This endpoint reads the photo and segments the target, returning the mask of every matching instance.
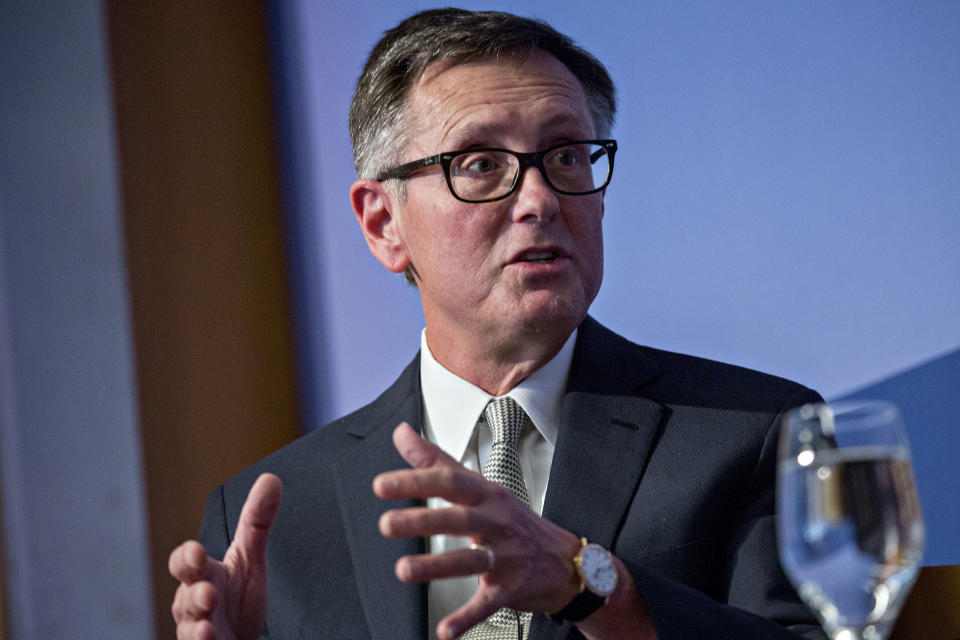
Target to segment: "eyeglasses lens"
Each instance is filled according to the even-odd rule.
[[[504,196],[509,193],[515,182],[519,168],[519,159],[509,152],[480,150],[461,153],[452,159],[450,167],[451,186],[458,197],[468,200],[478,200],[493,199]],[[571,194],[583,194],[595,191],[607,182],[611,169],[610,156],[604,146],[592,143],[577,143],[553,148],[546,152],[542,158],[543,168],[550,184],[555,190]]]

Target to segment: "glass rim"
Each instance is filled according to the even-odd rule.
[[[787,463],[802,450],[848,449],[859,447],[870,447],[875,445],[883,447],[894,446],[903,448],[908,459],[912,457],[909,436],[902,413],[894,402],[885,399],[863,398],[847,398],[831,402],[820,402],[810,403],[793,408],[781,416],[777,457],[779,463]]]
[[[847,398],[834,401],[827,401],[805,404],[794,408],[787,412],[786,416],[795,416],[804,421],[810,421],[816,419],[823,419],[824,410],[828,410],[830,415],[833,420],[873,416],[877,416],[888,413],[894,418],[902,421],[902,414],[896,404],[888,400],[876,398]]]

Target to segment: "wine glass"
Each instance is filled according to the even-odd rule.
[[[919,571],[924,541],[924,529],[907,439],[900,413],[893,404],[877,401],[853,401],[833,404],[809,404],[788,412],[782,423],[778,455],[777,520],[779,553],[783,568],[804,602],[815,612],[832,640],[885,640]]]

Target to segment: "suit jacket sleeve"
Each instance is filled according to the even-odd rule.
[[[756,467],[740,501],[743,510],[725,551],[727,566],[722,600],[718,601],[694,589],[635,563],[626,562],[653,616],[660,640],[681,640],[722,638],[741,639],[793,639],[800,637],[820,640],[827,638],[807,607],[801,603],[783,574],[778,561],[775,530],[774,487],[777,436],[780,420],[780,413],[771,423]],[[820,399],[818,395],[805,390],[789,401],[786,408]]]

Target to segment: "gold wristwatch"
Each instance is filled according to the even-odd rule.
[[[583,620],[605,604],[617,586],[618,577],[612,554],[599,545],[587,542],[586,538],[581,538],[581,547],[573,559],[574,568],[580,583],[580,593],[561,610],[551,616],[556,620],[568,620],[575,622]]]

